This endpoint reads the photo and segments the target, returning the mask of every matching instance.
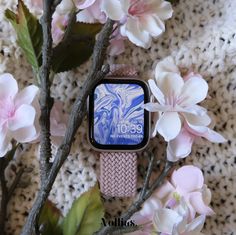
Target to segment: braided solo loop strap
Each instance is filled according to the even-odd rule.
[[[122,77],[126,78],[131,77],[137,77],[138,75],[138,73],[135,67],[131,65],[121,64],[112,64],[114,65],[110,65],[110,71],[108,75],[110,78],[110,76],[113,77]]]
[[[100,189],[103,194],[107,196],[114,197],[128,197],[135,196],[136,191],[137,175],[137,154],[133,153],[123,152],[125,153],[117,152],[112,153],[110,152],[104,152],[100,154]]]
[[[120,152],[113,152],[111,153],[105,152],[100,154],[100,189],[103,194],[107,196],[116,197],[128,197],[135,196],[136,191],[137,177],[137,157],[136,153]],[[137,77],[138,74],[136,69],[132,65],[118,64],[114,64],[110,66],[110,73],[107,75],[110,77]]]

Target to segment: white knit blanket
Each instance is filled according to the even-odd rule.
[[[191,155],[186,160],[186,164],[193,164],[203,170],[205,177],[205,182],[212,191],[212,205],[216,215],[207,219],[204,233],[210,235],[231,235],[236,234],[236,172],[235,168],[236,160],[236,65],[236,0],[181,0],[174,8],[174,17],[166,23],[166,32],[157,40],[153,44],[150,50],[144,50],[127,43],[125,53],[114,60],[115,63],[126,63],[135,65],[140,70],[142,78],[146,79],[150,76],[154,63],[171,54],[178,65],[199,72],[209,82],[209,97],[202,105],[210,110],[215,122],[215,129],[227,138],[228,142],[224,144],[213,144],[207,141],[200,145],[195,144]],[[96,179],[96,171],[99,167],[99,160],[88,144],[86,136],[87,122],[85,121],[77,133],[75,142],[70,156],[63,166],[53,187],[50,197],[65,214],[68,210],[73,200],[95,183]],[[24,174],[23,182],[18,187],[8,207],[7,226],[8,234],[18,235],[34,199],[38,186],[38,144],[26,146],[26,150],[12,165],[20,164],[30,166],[34,171]],[[9,72],[18,80],[22,87],[26,84],[33,83],[31,68],[27,63],[16,43],[15,35],[10,24],[6,22],[3,15],[4,9],[9,8],[16,9],[16,0],[0,0],[0,73]],[[88,72],[90,62],[71,72],[63,73],[56,76],[52,90],[53,96],[63,101],[65,109],[69,113],[71,104],[80,91],[80,87]],[[108,212],[112,215],[118,214],[125,208],[121,207],[128,202],[106,200],[105,205]],[[161,139],[156,138],[151,141],[151,146],[157,145],[159,158],[163,154],[165,145]],[[142,166],[143,158],[139,157],[140,170],[139,179],[143,177]],[[7,176],[9,180],[14,176],[14,168],[7,171]]]

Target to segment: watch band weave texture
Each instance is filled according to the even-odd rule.
[[[137,176],[137,157],[136,153],[124,152],[104,152],[100,154],[100,189],[103,194],[107,196],[114,197],[130,197],[134,196],[136,192]],[[110,73],[107,75],[110,77],[137,77],[138,73],[134,66],[123,64],[114,64],[110,66]]]
[[[134,196],[136,192],[137,174],[137,153],[119,152],[104,152],[100,154],[100,189],[103,194],[107,196],[114,197],[130,197]]]

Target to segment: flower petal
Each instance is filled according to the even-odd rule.
[[[76,16],[76,20],[80,22],[89,23],[94,23],[99,22],[103,24],[105,23],[107,18],[104,12],[102,12],[100,6],[101,8],[101,2],[100,0],[96,0],[93,5],[92,4],[89,8],[83,9],[85,10],[79,11],[79,12]]]
[[[13,136],[16,141],[20,143],[24,143],[33,141],[37,139],[38,137],[38,133],[37,133],[35,128],[34,125],[30,125],[32,126],[27,126],[16,130],[11,132],[11,136]]]
[[[157,101],[158,101],[162,104],[166,103],[165,102],[165,98],[164,95],[157,85],[154,80],[150,79],[148,81],[149,87],[152,93],[155,97]]]
[[[157,80],[161,78],[167,74],[168,73],[175,73],[180,74],[178,67],[176,66],[174,61],[172,57],[169,56],[162,60],[158,63],[157,64],[155,70],[155,76],[156,80]]]
[[[194,142],[194,136],[187,131],[186,132],[185,128],[182,128],[178,136],[174,139],[168,142],[168,144],[167,148],[170,154],[175,156],[177,159],[186,157],[190,154],[193,142]]]
[[[8,128],[12,131],[14,131],[21,128],[25,127],[30,126],[34,123],[35,115],[36,113],[34,108],[30,105],[23,104],[16,110],[13,118],[9,119],[8,124]]]
[[[193,220],[192,219],[191,223],[186,226],[185,234],[187,232],[195,232],[190,234],[193,234],[191,235],[199,234],[199,233],[202,229],[204,225],[206,217],[204,215],[200,215],[202,216],[199,216]]]
[[[182,190],[180,191],[191,192],[201,189],[203,186],[204,180],[202,171],[197,167],[190,165],[186,165],[174,171],[171,177],[171,181],[173,185],[177,188],[177,187]]]
[[[159,117],[159,113],[157,112],[156,112],[152,114],[152,119],[151,132],[151,136],[152,138],[156,136],[157,134],[157,125]]]
[[[18,91],[18,86],[16,81],[13,76],[9,73],[5,73],[1,75],[0,76],[0,99],[12,98],[13,99],[17,93]]]
[[[188,79],[184,84],[180,98],[181,100],[181,106],[187,106],[196,104],[200,102],[206,98],[208,90],[208,85],[206,81],[199,75],[194,75],[194,76]]]
[[[201,115],[203,116],[197,115],[195,115],[191,113],[185,113],[183,114],[188,124],[196,126],[207,126],[211,123],[211,119],[207,114]]]
[[[191,194],[189,198],[189,201],[190,203],[196,211],[198,213],[202,215],[213,215],[214,213],[214,211],[204,203],[202,193],[200,192],[195,192],[191,193]]]
[[[164,137],[165,141],[169,141],[175,138],[179,133],[181,129],[181,121],[179,117],[178,113],[174,112],[165,112],[159,119],[157,125],[157,131]]]
[[[11,140],[7,134],[7,129],[6,127],[2,127],[0,130],[0,158],[5,156],[7,152],[11,149],[12,146],[10,140],[11,142]]]
[[[194,105],[187,107],[182,107],[178,106],[174,109],[178,112],[187,113],[199,116],[202,116],[207,115],[207,109],[205,109],[205,108],[198,105]]]
[[[185,113],[184,116],[186,120],[185,128],[191,133],[194,135],[206,138],[207,139],[212,142],[217,143],[222,143],[227,141],[223,136],[207,127],[206,125],[208,125],[211,119],[206,115],[200,116],[196,116],[188,114]]]
[[[207,187],[208,186],[204,184],[202,190],[202,194],[203,200],[206,205],[209,205],[211,201],[212,196],[211,193],[210,189]]]
[[[165,31],[165,24],[157,17],[152,16],[154,15],[145,15],[142,17],[140,17],[140,24],[142,28],[142,30],[146,31],[150,33],[152,37],[156,37],[160,35],[161,33]]]
[[[143,205],[143,207],[140,212],[143,216],[145,216],[150,220],[152,219],[155,211],[161,208],[162,208],[162,204],[160,200],[157,197],[153,196],[149,198]]]
[[[143,108],[150,112],[159,112],[157,111],[165,112],[169,110],[169,107],[167,106],[163,106],[158,103],[154,103],[151,102],[143,104]]]
[[[30,85],[32,86],[29,86],[25,88],[16,95],[15,100],[15,104],[16,108],[23,104],[31,104],[34,99],[38,93],[39,92],[39,88],[36,86],[34,85]]]
[[[172,7],[170,3],[166,1],[161,1],[161,2],[160,6],[159,3],[157,6],[155,3],[154,7],[156,15],[162,20],[166,20],[172,17],[173,11]],[[158,2],[157,0],[156,2]],[[156,5],[156,8],[155,6]]]
[[[121,2],[118,0],[104,0],[106,1],[102,1],[101,8],[101,10],[105,12],[105,13],[110,19],[118,21],[122,19],[125,15],[125,11],[124,13]]]
[[[182,217],[176,212],[173,210],[168,209],[164,208],[159,210],[154,214],[153,223],[157,231],[160,232],[164,233],[171,234],[173,229],[174,225],[179,223],[182,221]]]
[[[69,0],[62,0],[58,6],[57,5],[56,12],[62,15],[66,14],[71,12],[71,10],[76,6],[73,4],[77,4],[77,2],[82,2],[79,0],[75,1]]]
[[[167,181],[159,188],[158,189],[155,194],[155,196],[156,194],[158,198],[162,199],[166,197],[175,190],[175,189],[172,184],[168,181]]]
[[[180,159],[178,158],[171,152],[170,151],[168,147],[166,150],[166,156],[168,160],[168,161],[172,162],[176,162]]]
[[[89,23],[92,24],[90,23],[95,23],[97,22],[97,18],[96,20],[93,15],[92,15],[88,9],[84,9],[86,10],[79,11],[76,16],[76,21],[78,22]]]
[[[75,6],[79,9],[83,9],[87,8],[93,4],[96,0],[74,0],[75,4]]]
[[[136,45],[147,49],[148,48],[151,46],[151,37],[149,33],[140,29],[139,21],[135,20],[137,19],[128,18],[126,24],[121,26],[121,35],[123,36],[127,36],[130,41]]]
[[[201,135],[201,136],[205,138],[214,143],[222,143],[227,141],[223,136],[213,130],[212,130],[209,128],[206,129],[208,130]]]
[[[158,86],[164,95],[166,100],[166,104],[174,105],[177,104],[177,100],[180,94],[181,94],[182,88],[184,86],[184,82],[181,76],[175,73],[167,73],[165,76],[156,80]]]

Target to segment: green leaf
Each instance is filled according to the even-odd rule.
[[[101,225],[101,220],[104,215],[104,208],[102,203],[99,189],[97,183],[93,188],[83,194],[77,199],[74,202],[70,210],[64,220],[63,225],[63,235],[91,235],[95,232],[98,231]]]
[[[19,46],[21,47],[26,57],[27,61],[31,64],[33,68],[36,73],[38,71],[41,64],[42,59],[41,56],[41,50],[43,41],[42,28],[39,22],[35,16],[30,13],[30,12],[22,0],[19,0],[18,3],[17,8],[17,12],[15,13],[8,9],[5,12],[5,16],[11,23],[15,30],[17,34],[17,38]]]
[[[42,229],[41,235],[62,235],[62,229],[60,225],[60,223],[62,220],[62,216],[60,210],[56,208],[56,207],[51,201],[47,200],[41,212],[39,220],[39,226],[41,231]]]
[[[88,24],[84,23],[76,22],[75,14],[72,13],[71,19],[65,33],[63,40],[54,48],[53,53],[53,61],[52,65],[53,71],[57,73],[67,71],[77,67],[82,64],[89,59],[92,53],[95,42],[95,37],[97,33],[101,30],[102,25],[97,23],[95,24]]]

